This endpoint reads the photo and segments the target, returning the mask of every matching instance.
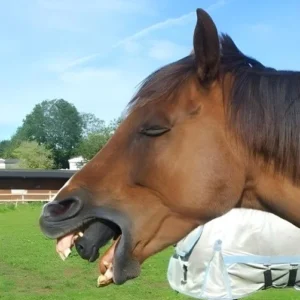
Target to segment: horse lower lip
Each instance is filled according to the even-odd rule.
[[[93,246],[92,253],[89,259],[89,262],[94,262],[99,256],[98,251],[96,247],[97,246]]]

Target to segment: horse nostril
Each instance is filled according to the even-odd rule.
[[[61,215],[63,214],[68,210],[69,206],[69,205],[64,206],[64,205],[59,204],[53,205],[54,204],[50,205],[49,206],[50,215]]]
[[[65,217],[69,217],[73,216],[81,209],[82,205],[80,200],[76,198],[71,198],[59,201],[55,200],[45,205],[43,211],[43,217],[55,217],[60,217],[64,216]]]
[[[82,244],[82,241],[78,240],[80,241],[76,241],[75,243],[75,247],[78,253],[81,257],[85,257],[86,256],[85,252],[85,248]]]
[[[77,251],[81,258],[85,259],[91,262],[95,261],[99,256],[98,249],[88,238],[87,240],[84,236],[75,241],[75,247]]]
[[[83,252],[84,248],[82,245],[78,244],[76,244],[76,249],[77,247],[78,252]]]

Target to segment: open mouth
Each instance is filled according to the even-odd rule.
[[[79,229],[72,232],[57,239],[56,251],[63,261],[71,254],[74,245],[79,255],[84,259],[94,263],[99,257],[99,250],[113,240],[113,242],[99,262],[101,274],[98,279],[97,284],[99,286],[105,286],[113,282],[113,273],[114,257],[118,242],[120,241],[121,235],[121,230],[115,223],[104,220],[95,220],[89,224],[79,227]]]
[[[64,261],[69,256],[74,246],[81,257],[86,260],[93,262],[99,257],[99,249],[107,244],[112,240],[112,244],[100,259],[100,269],[102,277],[98,279],[98,287],[106,284],[102,281],[106,278],[109,281],[119,285],[124,283],[128,280],[139,276],[141,267],[139,261],[133,255],[134,244],[132,234],[134,228],[130,219],[127,215],[117,210],[110,207],[103,207],[93,206],[82,202],[79,198],[75,198],[59,201],[53,201],[45,205],[42,212],[39,223],[42,231],[46,236],[57,241],[56,251]]]

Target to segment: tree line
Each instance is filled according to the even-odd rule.
[[[62,169],[69,168],[68,160],[72,157],[77,156],[82,156],[86,160],[90,159],[105,145],[112,134],[119,124],[121,119],[112,120],[109,124],[98,118],[93,114],[89,113],[79,112],[74,105],[63,99],[44,100],[37,104],[33,109],[23,120],[21,124],[11,138],[0,142],[0,158],[15,158],[20,161],[19,168],[46,169]]]

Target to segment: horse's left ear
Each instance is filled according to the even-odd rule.
[[[196,9],[197,17],[197,22],[194,33],[194,40],[193,38],[195,60],[197,71],[200,81],[204,84],[210,83],[215,80],[218,74],[219,69],[220,57],[220,47],[218,33],[217,29],[212,19],[205,11],[201,9]]]

